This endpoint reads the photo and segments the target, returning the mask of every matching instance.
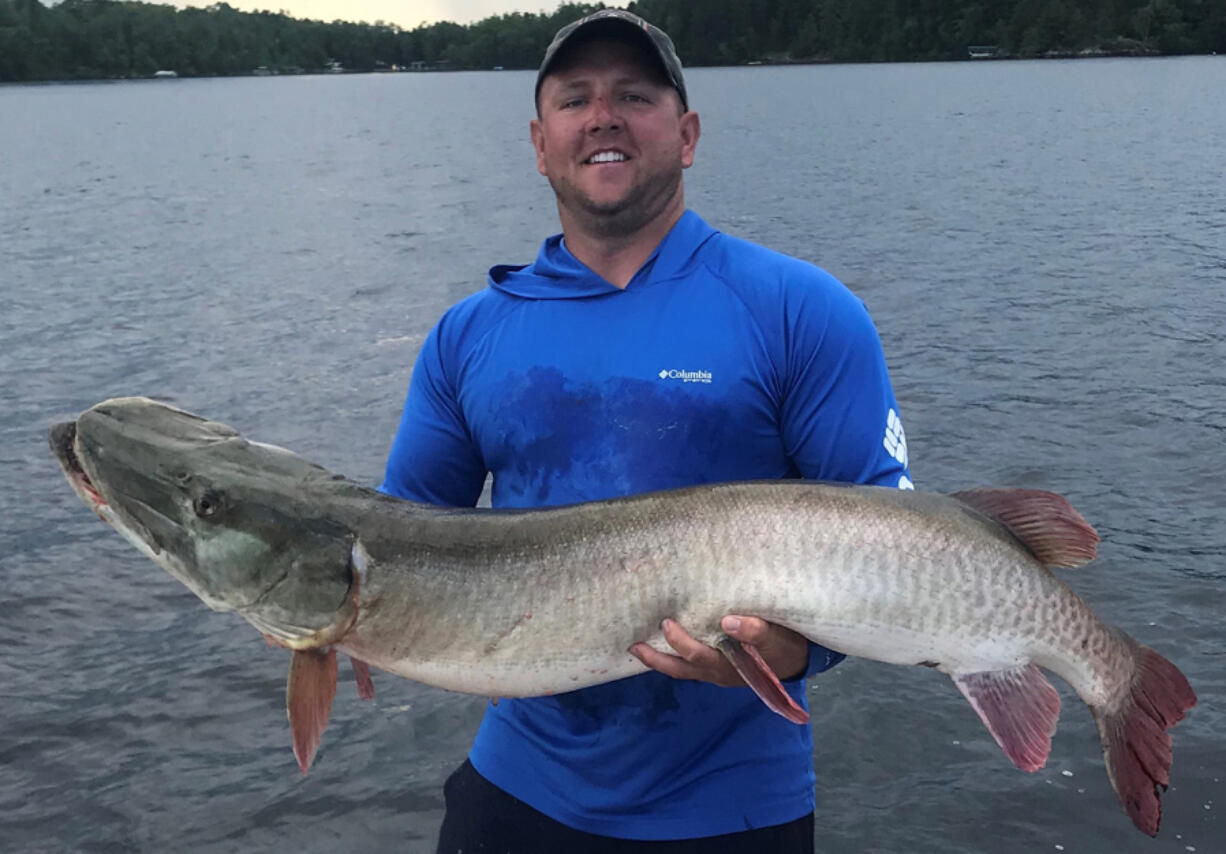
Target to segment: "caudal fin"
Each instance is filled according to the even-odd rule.
[[[1185,677],[1177,667],[1152,649],[1133,643],[1135,666],[1130,693],[1113,713],[1092,707],[1101,737],[1108,776],[1121,803],[1136,827],[1151,836],[1157,835],[1161,817],[1161,793],[1167,788],[1172,760],[1171,737],[1165,732],[1183,718],[1186,711],[1197,703],[1196,697]]]

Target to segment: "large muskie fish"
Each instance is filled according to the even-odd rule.
[[[141,397],[108,400],[51,430],[51,445],[75,491],[97,514],[216,611],[235,610],[271,640],[294,650],[286,695],[295,753],[305,772],[326,725],[337,680],[336,649],[352,656],[362,696],[372,693],[367,665],[450,690],[493,696],[542,696],[630,676],[645,669],[626,649],[640,640],[667,652],[660,625],[667,616],[726,653],[748,684],[774,709],[799,724],[808,721],[755,650],[720,634],[719,620],[726,613],[755,614],[836,650],[889,663],[933,666],[951,677],[1011,761],[1028,772],[1044,766],[1061,704],[1040,666],[1064,678],[1091,709],[1101,735],[1108,776],[1126,811],[1141,831],[1156,834],[1171,761],[1170,729],[1197,700],[1185,678],[1171,662],[1101,621],[1048,567],[1076,567],[1094,558],[1098,535],[1062,498],[1046,492],[1006,489],[973,490],[949,496],[792,480],[711,485],[577,505],[516,512],[441,508],[402,501],[354,484],[283,449],[246,440],[230,427]]]

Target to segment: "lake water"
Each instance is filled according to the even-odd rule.
[[[376,673],[378,699],[363,704],[343,681],[318,761],[306,779],[295,769],[282,700],[287,658],[233,615],[216,615],[92,517],[67,489],[46,449],[46,428],[111,395],[141,394],[172,400],[367,483],[378,481],[418,345],[443,308],[482,286],[488,265],[528,262],[557,217],[527,140],[532,74],[329,76],[0,87],[0,797],[0,849],[18,851],[430,851],[441,815],[441,780],[464,756],[484,703]],[[1109,791],[1091,715],[1061,682],[1064,711],[1048,767],[1030,776],[1011,767],[948,679],[927,670],[852,661],[811,683],[819,777],[818,850],[833,852],[1212,852],[1226,848],[1226,356],[1226,57],[692,70],[688,82],[705,131],[687,182],[689,203],[716,227],[814,261],[838,275],[869,304],[885,343],[921,489],[1000,484],[1052,489],[1068,495],[1104,536],[1099,562],[1066,576],[1102,615],[1180,664],[1201,702],[1175,731],[1175,766],[1157,841],[1135,832]]]

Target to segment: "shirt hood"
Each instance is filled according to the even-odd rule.
[[[527,299],[575,299],[612,294],[622,291],[593,271],[571,254],[561,233],[545,238],[534,262],[528,265],[498,265],[490,268],[488,282],[490,287],[514,296]],[[717,232],[695,213],[687,210],[646,260],[627,286],[628,290],[683,275],[698,249]]]

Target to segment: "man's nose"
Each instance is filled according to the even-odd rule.
[[[591,113],[589,117],[588,128],[590,132],[615,129],[619,128],[622,122],[611,101],[606,98],[600,97],[593,100]]]

